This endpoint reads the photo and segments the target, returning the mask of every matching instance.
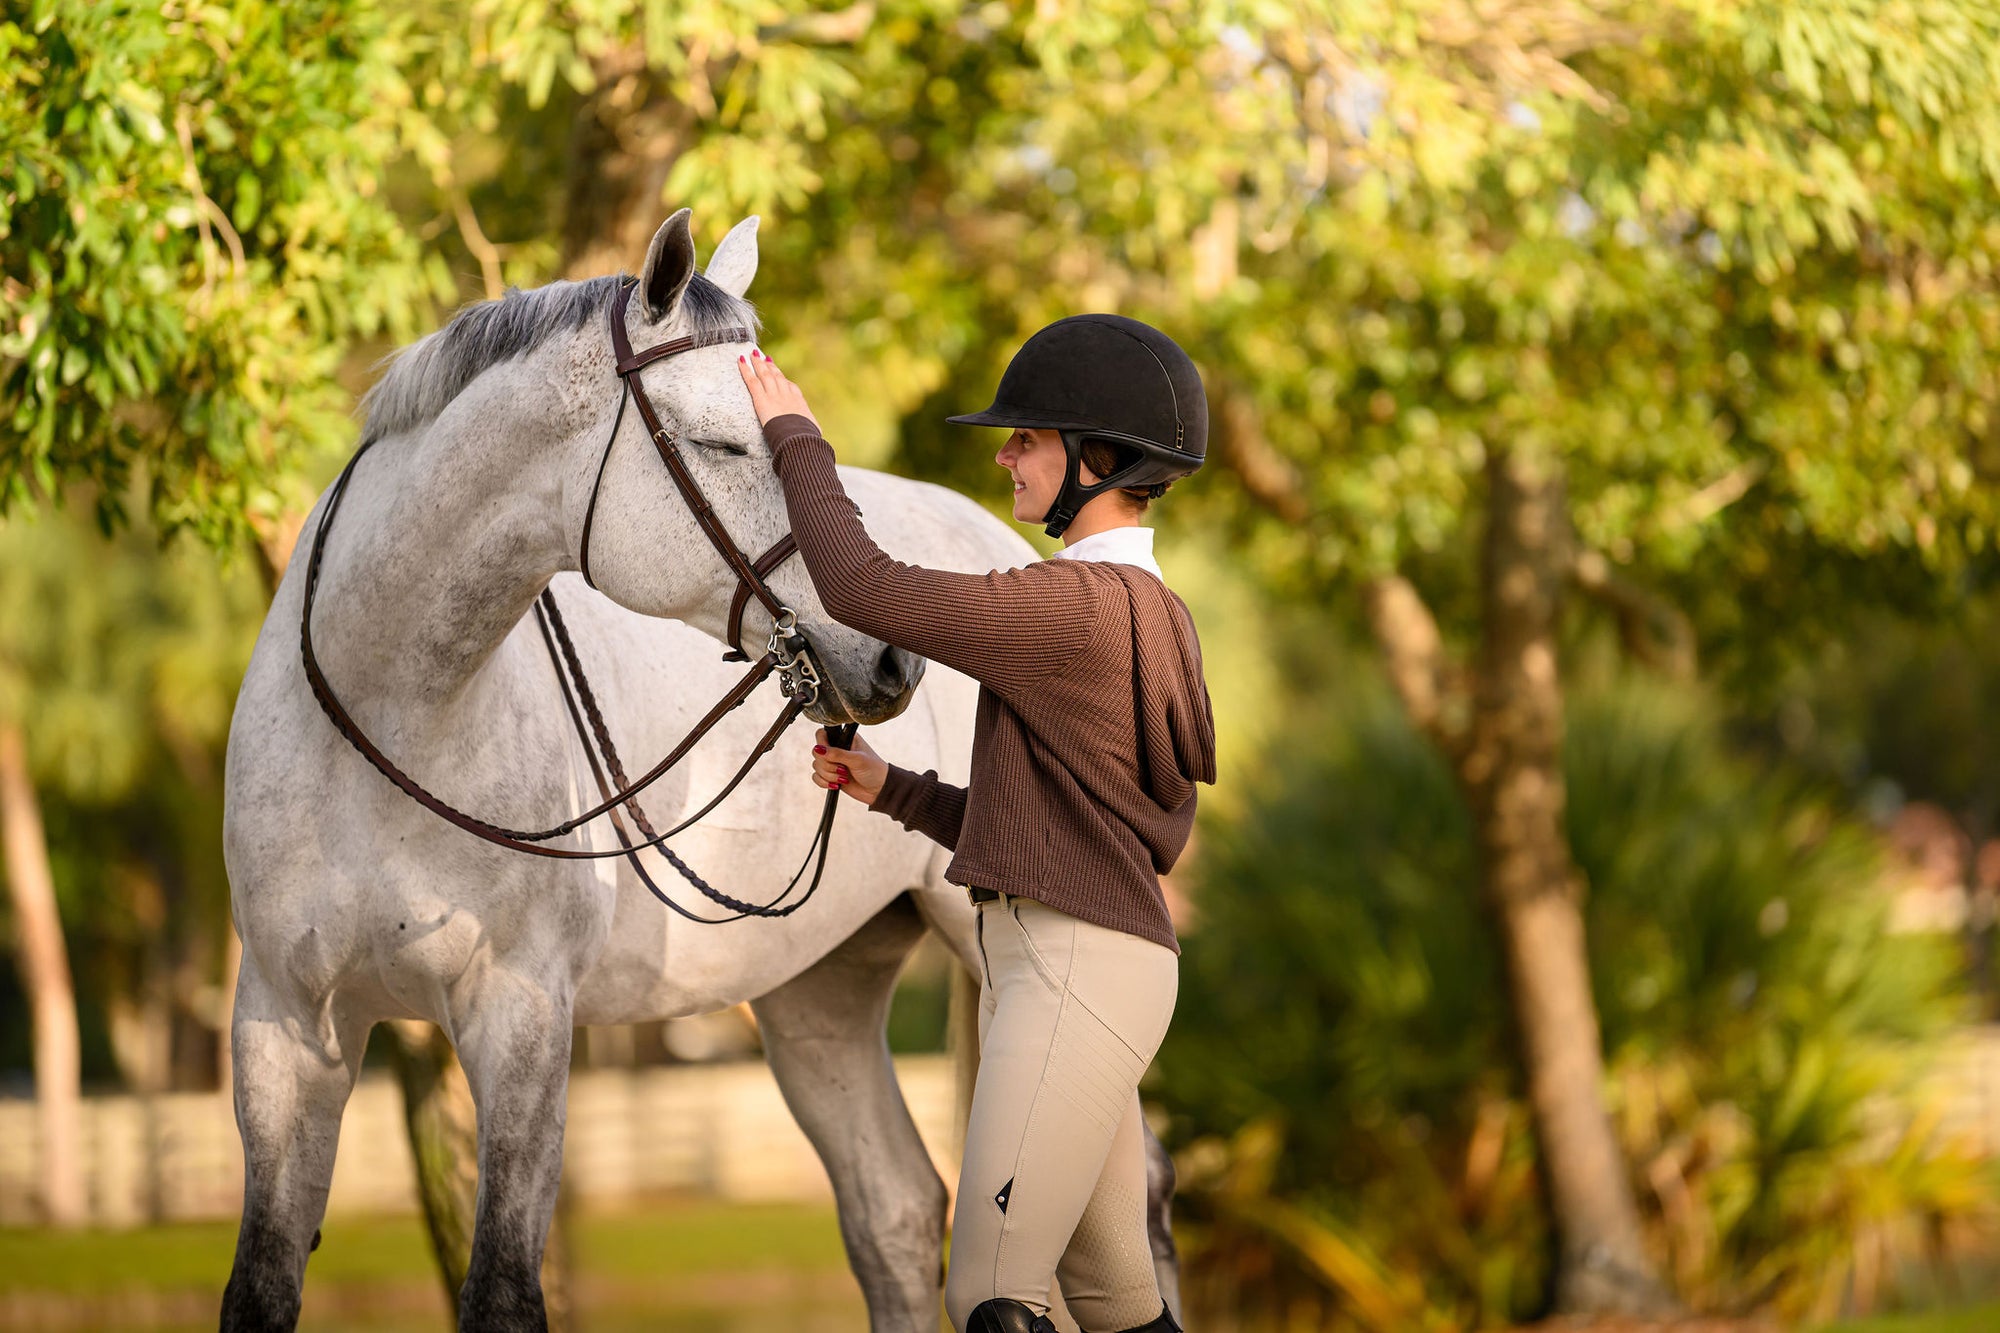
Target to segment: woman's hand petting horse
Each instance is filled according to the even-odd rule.
[[[829,745],[826,730],[822,728],[816,732],[812,778],[816,786],[841,790],[866,805],[872,805],[881,792],[888,766],[858,734],[851,742],[853,749],[842,749]]]
[[[808,417],[817,429],[818,423],[807,404],[803,391],[786,377],[760,349],[754,349],[749,355],[739,356],[739,368],[749,392],[760,425],[766,424],[778,416],[796,414]]]

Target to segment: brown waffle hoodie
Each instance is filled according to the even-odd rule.
[[[977,575],[919,567],[893,560],[870,539],[838,479],[833,452],[806,417],[786,414],[765,425],[799,551],[828,614],[847,625],[958,670],[980,681],[969,786],[962,788],[892,765],[874,808],[955,851],[946,878],[1034,899],[1081,919],[1141,936],[1179,952],[1157,877],[1172,867],[1187,841],[1196,808],[1195,784],[1215,781],[1213,720],[1195,627],[1186,606],[1159,579],[1135,566],[1059,559]]]

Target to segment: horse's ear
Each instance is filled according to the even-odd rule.
[[[709,280],[732,295],[742,298],[755,275],[758,262],[757,232],[760,217],[751,214],[734,226],[715,249],[704,272]]]
[[[683,207],[671,216],[658,230],[650,243],[640,279],[640,285],[646,316],[653,322],[663,322],[674,309],[695,271],[695,253],[691,233],[691,209]]]

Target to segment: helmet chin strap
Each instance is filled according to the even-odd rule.
[[[1045,524],[1045,533],[1051,537],[1061,537],[1085,504],[1106,491],[1120,488],[1124,479],[1142,468],[1145,460],[1141,458],[1094,484],[1083,484],[1080,478],[1082,439],[1089,432],[1074,432],[1065,430],[1060,432],[1065,447],[1066,461],[1064,480],[1055,499],[1041,521]]]

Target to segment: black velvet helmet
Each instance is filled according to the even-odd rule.
[[[1085,503],[1106,490],[1160,485],[1196,471],[1205,459],[1208,414],[1204,391],[1194,363],[1169,336],[1143,322],[1112,314],[1084,314],[1060,320],[1035,333],[1010,361],[989,408],[977,413],[947,417],[950,423],[1058,430],[1064,443],[1067,459],[1064,483],[1043,521],[1050,536],[1060,536]],[[1121,466],[1093,486],[1080,484],[1081,448],[1091,440],[1105,441],[1116,449]]]

